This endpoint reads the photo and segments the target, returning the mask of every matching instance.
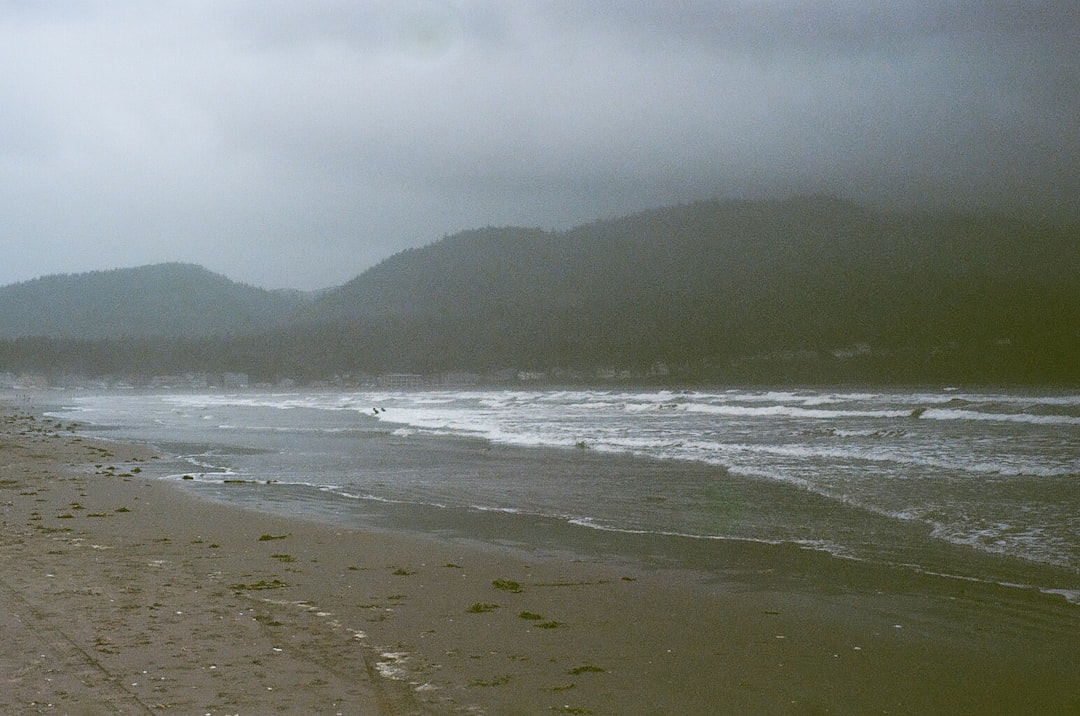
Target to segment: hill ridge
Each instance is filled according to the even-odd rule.
[[[0,338],[37,337],[90,339],[149,336],[193,336],[230,335],[262,329],[280,321],[304,301],[300,292],[274,292],[239,283],[196,264],[180,262],[165,262],[141,266],[91,271],[73,274],[54,274],[0,287]]]
[[[306,379],[400,371],[414,372],[566,369],[581,375],[616,366],[642,376],[658,365],[692,381],[767,380],[967,381],[1080,382],[1080,230],[995,217],[880,212],[829,197],[803,197],[777,201],[712,200],[653,209],[555,232],[518,226],[471,229],[388,257],[350,281],[306,299],[243,286],[193,265],[164,264],[141,271],[106,273],[87,279],[102,292],[89,297],[62,280],[62,297],[37,295],[68,330],[43,335],[82,340],[132,335],[189,341],[159,360],[173,371],[210,365],[272,380],[287,377]],[[11,288],[0,288],[0,338],[11,336]],[[130,371],[153,372],[153,345],[120,364]],[[45,348],[19,353],[22,366],[36,359],[64,370]],[[30,301],[27,314],[47,315]],[[174,285],[160,277],[176,274]]]

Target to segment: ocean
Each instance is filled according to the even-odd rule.
[[[481,539],[525,549],[603,551],[623,558],[708,572],[726,567],[712,547],[731,545],[808,550],[838,559],[962,580],[987,581],[1056,593],[1080,605],[1080,393],[1033,392],[760,390],[450,390],[72,394],[50,414],[91,437],[155,444],[165,457],[146,472],[216,500],[363,528],[416,530],[449,538]]]

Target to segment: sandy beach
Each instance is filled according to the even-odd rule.
[[[1057,595],[866,565],[800,549],[763,545],[717,545],[705,558],[722,561],[709,576],[583,554],[536,552],[491,541],[441,540],[419,534],[364,531],[222,506],[151,477],[155,458],[150,448],[87,440],[27,407],[0,405],[0,629],[0,712],[76,714],[621,714],[1080,714],[1080,608]]]

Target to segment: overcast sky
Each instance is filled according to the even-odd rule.
[[[943,205],[973,211],[989,208],[1080,218],[1080,4],[1077,0],[995,2],[884,0],[479,1],[221,0],[39,2],[10,0],[0,4],[0,285],[45,275],[174,261],[195,262],[240,281],[267,287],[319,288],[343,283],[390,254],[464,229],[507,224],[556,228],[684,201],[717,197],[756,198],[818,192],[901,207]]]

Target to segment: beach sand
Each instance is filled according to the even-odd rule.
[[[0,713],[117,714],[793,714],[1080,714],[1080,608],[1055,595],[868,565],[804,550],[767,545],[716,545],[706,558],[721,561],[708,573],[667,569],[597,555],[536,553],[507,544],[345,528],[218,505],[151,477],[155,457],[148,448],[79,439],[64,426],[10,405],[0,418]]]

